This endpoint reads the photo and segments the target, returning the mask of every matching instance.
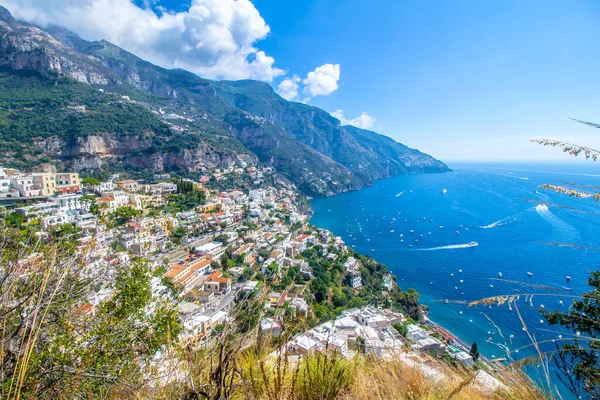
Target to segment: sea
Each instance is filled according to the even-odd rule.
[[[591,162],[574,164],[507,164],[450,164],[454,172],[400,176],[376,182],[373,186],[328,198],[311,200],[314,214],[310,222],[343,238],[346,244],[388,266],[402,289],[414,288],[421,294],[420,302],[429,307],[429,318],[468,343],[476,342],[482,354],[490,359],[516,360],[536,353],[532,339],[538,343],[542,352],[548,352],[575,335],[547,323],[541,316],[540,309],[568,311],[571,301],[588,290],[587,282],[590,272],[600,268],[600,205],[593,198],[581,199],[539,188],[544,184],[567,186],[590,192],[600,193],[600,165]],[[520,296],[513,304],[469,306],[471,302],[497,296]]]

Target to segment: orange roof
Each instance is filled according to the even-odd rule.
[[[211,274],[207,280],[207,282],[215,282],[224,283],[229,282],[229,278],[226,278],[222,276],[222,272],[219,270],[218,270]]]
[[[88,313],[93,307],[93,305],[88,303],[89,304],[85,304],[80,307],[79,306],[79,311],[83,312],[84,313]]]
[[[109,196],[105,197],[101,197],[96,200],[98,201],[112,201],[116,200],[113,198],[115,197]]]
[[[308,238],[310,236],[306,234],[303,234],[301,235],[297,238],[297,242],[302,242]]]

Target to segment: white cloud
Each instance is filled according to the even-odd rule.
[[[340,78],[340,64],[330,64],[328,63],[316,68],[314,71],[309,72],[303,82],[305,86],[303,90],[304,94],[312,97],[329,95],[338,89],[338,82]]]
[[[192,0],[189,10],[181,12],[166,12],[159,16],[150,9],[139,7],[129,0],[2,0],[3,5],[17,18],[42,25],[55,24],[63,25],[88,40],[105,39],[147,60],[167,68],[183,68],[209,78],[238,79],[250,78],[271,81],[285,72],[273,66],[276,60],[254,46],[267,36],[271,30],[250,0]]]
[[[292,101],[297,101],[299,94],[299,83],[301,82],[301,78],[295,74],[292,78],[286,78],[281,81],[278,86],[277,93],[282,97],[287,100]]]
[[[277,92],[284,98],[291,101],[300,101],[306,104],[313,96],[325,96],[335,92],[338,88],[338,82],[340,78],[340,65],[327,63],[316,68],[307,74],[306,78],[302,79],[296,74],[291,78],[285,77],[278,86]],[[301,84],[303,87],[301,92],[306,96],[301,99],[299,98]]]
[[[333,112],[332,111],[331,115],[339,120],[340,120],[341,125],[351,125],[360,128],[369,130],[373,128],[376,118],[371,116],[364,112],[357,117],[349,120],[345,118],[343,110],[337,110]]]

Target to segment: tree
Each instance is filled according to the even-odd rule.
[[[600,318],[600,271],[594,271],[588,279],[588,284],[593,290],[582,295],[580,299],[574,301],[569,309],[568,313],[557,311],[552,312],[541,309],[542,314],[551,325],[559,325],[575,333],[574,341],[564,343],[556,356],[555,361],[558,368],[565,376],[560,378],[577,397],[582,390],[592,393],[600,392],[600,359],[598,353],[600,349],[600,342],[596,339],[600,337],[600,326],[598,322]],[[573,380],[569,375],[575,378]]]
[[[123,225],[127,222],[133,218],[141,216],[142,212],[130,206],[123,206],[118,208],[113,212],[112,216],[116,225]]]
[[[474,341],[469,352],[472,357],[473,357],[474,361],[476,361],[479,359],[480,355],[477,343],[475,342]]]
[[[98,179],[90,177],[86,177],[87,178],[83,178],[81,181],[82,184],[87,187],[92,186],[96,186],[100,185],[100,181]]]

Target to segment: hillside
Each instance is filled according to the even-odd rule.
[[[2,162],[8,166],[24,167],[51,160],[80,171],[99,170],[177,170],[187,173],[235,165],[248,166],[260,162],[274,167],[308,195],[323,196],[363,187],[374,180],[401,174],[448,171],[447,166],[434,158],[374,132],[343,125],[325,111],[308,105],[286,101],[274,92],[270,85],[256,81],[210,81],[183,70],[167,70],[149,63],[106,41],[89,42],[60,27],[40,28],[16,21],[6,9],[0,7],[0,66],[5,67],[0,77],[4,90],[0,97],[1,149],[8,155]]]

